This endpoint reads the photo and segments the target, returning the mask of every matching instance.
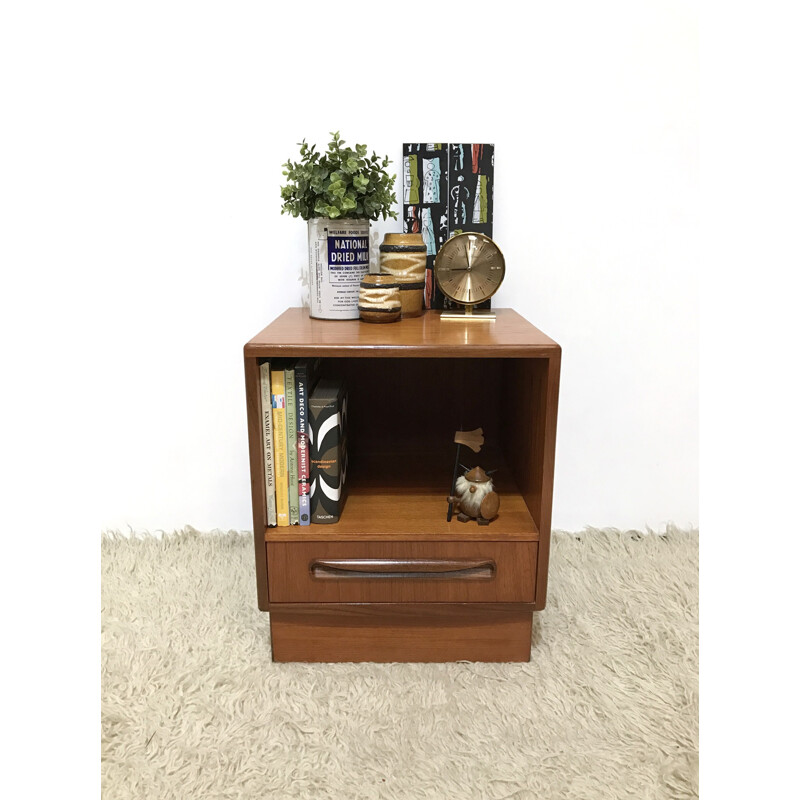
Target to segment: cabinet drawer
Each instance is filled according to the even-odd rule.
[[[537,548],[536,542],[308,542],[291,541],[266,543],[270,601],[278,603],[359,603],[467,602],[534,602]]]

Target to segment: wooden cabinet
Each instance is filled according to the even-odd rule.
[[[498,309],[496,322],[443,321],[437,311],[386,325],[311,319],[305,309],[289,309],[244,347],[258,607],[270,613],[273,659],[280,661],[528,661],[530,653],[532,614],[546,603],[558,393],[561,350],[556,343],[510,309]],[[260,412],[259,364],[265,359],[323,356],[323,374],[345,377],[349,389],[347,498],[341,520],[335,524],[267,528]],[[462,450],[462,462],[490,469],[501,500],[500,515],[487,526],[445,519],[455,454],[454,431],[484,429],[485,445],[478,455]]]

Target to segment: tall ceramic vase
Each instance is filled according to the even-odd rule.
[[[421,234],[403,233],[386,233],[380,248],[380,271],[395,277],[400,284],[403,317],[414,317],[422,314],[423,304],[423,295],[426,285],[427,248]]]
[[[313,218],[308,220],[310,315],[315,318],[335,320],[359,319],[358,303],[360,282],[369,269],[369,220]]]

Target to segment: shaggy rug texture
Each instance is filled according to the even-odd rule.
[[[526,664],[275,664],[270,660],[269,615],[256,610],[252,534],[201,533],[188,529],[162,538],[102,536],[102,785],[104,798],[335,798],[339,800],[427,798],[499,800],[616,799],[622,798],[679,800],[698,797],[698,533],[670,530],[664,535],[602,530],[553,534],[548,607],[535,615],[532,661]]]

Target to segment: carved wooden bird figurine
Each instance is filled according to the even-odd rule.
[[[486,525],[498,515],[500,502],[499,495],[494,491],[493,482],[489,474],[480,467],[476,466],[457,479],[454,494],[448,497],[448,502],[453,504],[454,510],[458,512],[458,520],[465,523],[471,519],[476,519],[479,525]]]

